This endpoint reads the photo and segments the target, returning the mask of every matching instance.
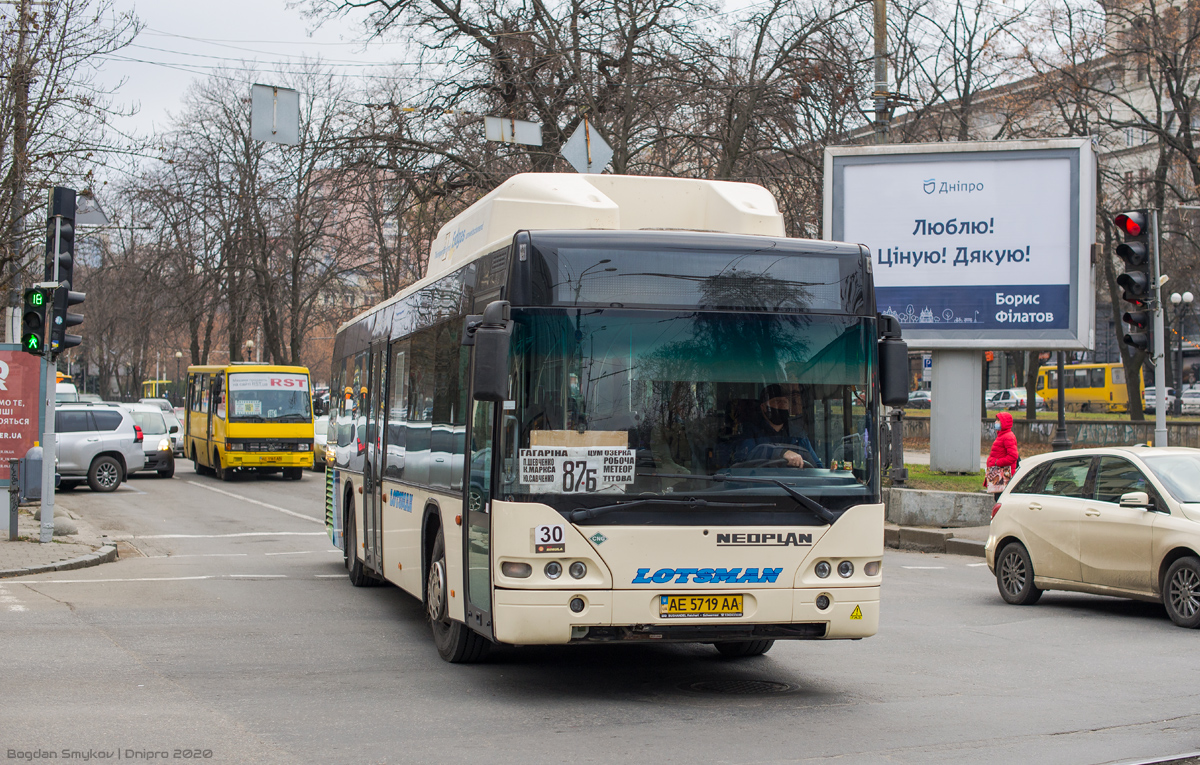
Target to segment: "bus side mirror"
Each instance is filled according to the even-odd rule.
[[[507,398],[509,377],[508,360],[513,323],[510,318],[510,305],[508,301],[493,301],[486,306],[482,316],[467,316],[462,344],[474,346],[474,361],[472,387],[474,400],[500,402]]]
[[[898,321],[894,316],[880,314],[877,321],[880,339],[878,345],[879,371],[882,403],[887,406],[902,407],[907,404],[909,393],[909,365],[907,344],[901,340],[901,329]]]

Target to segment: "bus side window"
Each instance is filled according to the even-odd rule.
[[[1125,372],[1123,367],[1116,366],[1112,368],[1112,384],[1115,386],[1122,386],[1126,384]]]
[[[1037,377],[1036,390],[1040,391],[1045,388],[1045,380],[1046,380],[1045,376],[1040,375]]]
[[[407,416],[408,378],[407,358],[408,352],[408,340],[395,342],[391,349],[392,357],[385,440],[386,448],[386,458],[383,474],[385,478],[402,479],[405,464],[406,446],[405,432]]]
[[[211,397],[215,411],[215,416],[219,419],[225,419],[226,413],[225,402],[224,379],[224,373],[218,373],[212,377],[212,392]]]
[[[1103,367],[1089,370],[1091,378],[1091,387],[1096,388],[1105,388],[1105,371]]]
[[[199,375],[198,384],[200,406],[198,412],[206,414],[209,412],[209,383],[211,375],[205,374]]]
[[[354,409],[357,398],[352,391],[353,379],[352,357],[348,357],[342,360],[342,369],[339,375],[339,382],[337,412],[338,427],[337,446],[342,447],[348,447],[353,443],[354,429]],[[345,466],[344,457],[338,464]],[[350,395],[347,395],[347,390],[351,391]]]

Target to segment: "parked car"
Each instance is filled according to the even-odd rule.
[[[323,415],[314,420],[314,444],[313,449],[314,459],[313,470],[326,470],[326,460],[325,455],[328,439],[329,415]]]
[[[1144,411],[1147,413],[1154,413],[1156,404],[1156,386],[1147,386],[1144,390],[1143,399]],[[1174,388],[1167,387],[1166,392],[1166,400],[1167,410],[1169,413],[1175,402],[1176,393]]]
[[[1186,415],[1191,414],[1200,414],[1200,389],[1193,389],[1189,390],[1185,390],[1182,395],[1182,413]]]
[[[165,412],[174,412],[174,405],[168,399],[162,398],[141,398],[138,403],[143,404],[148,404],[153,405]]]
[[[1013,410],[1025,408],[1027,403],[1026,388],[1011,388],[997,391],[987,399],[987,409],[1008,409]]]
[[[145,454],[144,470],[155,470],[160,478],[171,478],[174,474],[175,460],[171,429],[179,433],[179,425],[169,426],[166,419],[166,413],[156,404],[145,404],[139,403],[122,405],[130,413],[136,425],[140,427],[143,434],[143,450]]]
[[[1141,446],[1084,449],[1027,457],[994,507],[985,557],[1004,600],[1013,605],[1033,605],[1047,588],[1162,602],[1170,618],[1181,627],[1200,628],[1200,468],[1200,450],[1176,447],[1155,448]]]
[[[85,481],[94,492],[113,492],[131,475],[145,466],[145,455],[143,449],[144,435],[130,413],[122,407],[99,404],[74,403],[58,405],[55,410],[56,450],[58,472],[62,477],[60,486],[65,489],[71,489]]]
[[[931,408],[931,391],[927,390],[917,390],[910,393],[907,406],[910,408],[927,409]]]
[[[184,457],[184,446],[185,440],[181,422],[173,410],[169,412],[162,412],[168,427],[168,433],[172,443],[172,450],[176,458]]]

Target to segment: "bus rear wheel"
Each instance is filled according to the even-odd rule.
[[[213,464],[212,468],[217,479],[223,481],[232,481],[232,473],[231,469],[224,467],[221,461],[219,451],[213,450]]]
[[[764,654],[770,650],[775,641],[770,639],[762,640],[733,641],[714,643],[715,647],[724,658],[741,658],[759,656]]]
[[[435,644],[441,659],[451,663],[473,663],[480,660],[485,654],[489,644],[487,640],[462,623],[450,619],[448,612],[448,587],[446,575],[445,538],[439,529],[430,558],[430,562],[426,585],[426,609],[430,622]]]

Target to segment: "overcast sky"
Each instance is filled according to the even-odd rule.
[[[339,72],[366,74],[383,70],[375,65],[404,58],[403,47],[394,43],[375,43],[364,48],[360,23],[366,12],[318,26],[281,0],[113,0],[117,11],[134,10],[145,26],[133,44],[104,62],[100,77],[111,85],[126,80],[116,95],[118,102],[141,105],[138,116],[118,123],[121,130],[145,134],[166,123],[169,113],[179,113],[181,96],[190,82],[201,78],[218,66],[240,67],[243,61],[256,61],[261,73],[257,78],[270,85],[271,70],[288,70],[289,63],[318,56]],[[247,72],[246,91],[248,96],[252,77]]]

